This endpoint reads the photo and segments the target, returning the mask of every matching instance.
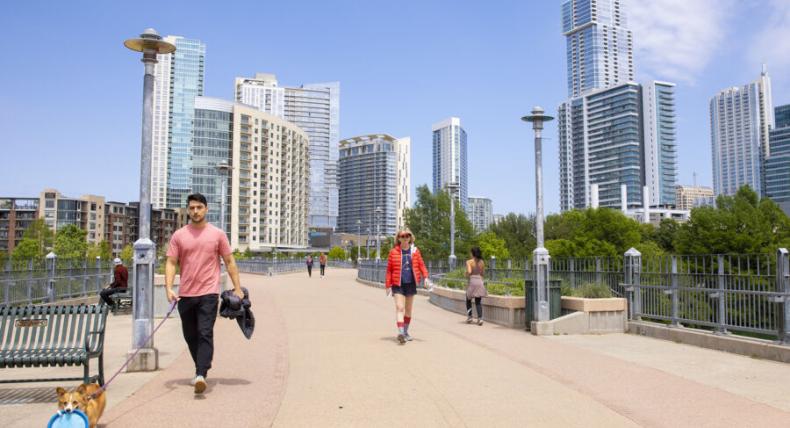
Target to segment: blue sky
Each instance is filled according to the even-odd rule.
[[[463,2],[453,1],[295,1],[137,2],[140,6],[115,2],[14,2],[5,6],[0,21],[7,37],[0,39],[0,146],[0,196],[36,196],[44,187],[55,187],[66,195],[99,194],[116,201],[138,200],[142,72],[139,56],[123,47],[122,42],[150,26],[165,34],[201,39],[206,43],[206,95],[232,99],[234,77],[270,71],[285,85],[336,80],[341,82],[341,138],[380,132],[413,138],[413,186],[431,183],[431,125],[449,116],[459,116],[469,136],[469,195],[491,197],[495,212],[534,212],[534,158],[531,129],[518,119],[539,104],[551,115],[566,97],[565,41],[560,29],[560,0]],[[699,184],[711,185],[711,171],[708,101],[719,90],[755,80],[764,61],[772,78],[774,105],[790,104],[790,2],[785,0],[626,0],[636,48],[635,64],[638,81],[653,78],[677,83],[679,183],[691,183],[694,171]],[[556,127],[550,122],[545,131],[544,169],[547,212],[559,211]]]

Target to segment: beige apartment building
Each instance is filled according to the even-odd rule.
[[[65,197],[55,189],[45,189],[39,195],[39,217],[44,219],[46,224],[54,232],[68,225],[72,224],[87,232],[86,238],[87,242],[93,244],[103,241],[105,226],[105,214],[104,210],[105,200],[104,196],[90,195],[84,195],[79,198],[73,198]]]
[[[714,191],[711,187],[697,186],[690,186],[678,185],[676,188],[676,209],[683,210],[690,210],[695,206],[695,202],[699,199],[708,199],[714,197]]]

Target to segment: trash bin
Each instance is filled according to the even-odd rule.
[[[526,329],[530,331],[531,325],[531,321],[537,320],[536,315],[534,312],[534,305],[537,300],[537,293],[532,279],[527,279],[525,282],[525,319]],[[561,316],[561,281],[558,279],[549,279],[549,314],[551,320]]]

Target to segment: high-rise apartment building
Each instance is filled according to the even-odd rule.
[[[454,195],[464,210],[468,212],[468,188],[467,165],[467,135],[458,117],[451,117],[432,125],[433,163],[433,192],[445,191],[448,184],[452,183],[459,186],[458,193]]]
[[[675,192],[675,202],[677,210],[690,210],[695,207],[703,204],[715,195],[712,188],[703,186],[697,186],[677,185]]]
[[[310,146],[310,181],[309,226],[316,228],[333,228],[337,227],[338,207],[338,149],[340,129],[340,86],[338,82],[307,84],[297,87],[279,87],[275,76],[271,74],[259,73],[253,78],[237,78],[235,88],[236,100],[293,123],[305,131],[308,137]]]
[[[567,77],[568,97],[577,97],[596,89],[606,88],[634,80],[633,49],[632,32],[627,28],[626,15],[621,0],[567,0],[562,3],[562,22],[563,32],[566,37]]]
[[[339,161],[339,214],[337,231],[351,233],[371,231],[375,234],[377,224],[382,235],[394,235],[404,224],[403,215],[404,209],[410,207],[410,137],[397,139],[387,134],[372,134],[346,139],[340,142]],[[378,215],[377,208],[381,211]]]
[[[469,205],[469,218],[476,231],[479,232],[485,231],[494,222],[493,205],[491,199],[488,198],[468,197]]]
[[[153,208],[178,208],[184,206],[187,195],[192,191],[191,160],[192,128],[195,96],[203,96],[204,84],[204,63],[206,47],[201,41],[177,36],[167,36],[163,39],[176,45],[176,51],[170,54],[158,55],[158,64],[156,65],[153,101],[151,202]]]
[[[561,210],[580,209],[592,206],[621,207],[623,200],[634,206],[641,206],[645,198],[650,206],[674,206],[677,167],[674,83],[651,81],[641,85],[634,82],[633,44],[631,31],[627,29],[624,6],[620,0],[566,0],[562,5],[563,29],[567,44],[568,90],[571,99],[560,105],[558,114]],[[623,184],[627,187],[625,196],[621,191]]]
[[[765,195],[780,205],[784,211],[790,215],[790,105],[784,105],[775,108],[775,129],[771,130],[769,134],[770,156],[766,159],[764,168],[765,174]]]
[[[770,79],[764,67],[759,79],[744,86],[725,89],[713,97],[710,102],[712,164],[714,190],[716,195],[734,195],[742,185],[748,185],[760,195],[764,190],[763,162],[770,156],[769,131],[774,126],[774,114],[772,104]]]
[[[195,189],[206,195],[216,226],[220,224],[222,174],[215,167],[224,160],[231,164],[232,170],[227,182],[226,228],[229,232],[231,247],[240,250],[263,251],[275,248],[306,248],[308,232],[308,202],[310,169],[307,133],[292,123],[250,106],[214,98],[200,97],[195,100],[195,136],[194,149],[203,152],[195,154]]]
[[[25,230],[38,218],[39,198],[0,197],[0,251],[6,254],[10,254],[21,241]]]
[[[643,170],[640,110],[642,104],[639,84],[629,83],[612,88],[595,91],[560,105],[558,118],[560,165],[560,195],[562,211],[574,209],[583,209],[592,205],[591,185],[598,185],[599,206],[621,207],[621,185],[627,185],[627,201],[641,205]]]

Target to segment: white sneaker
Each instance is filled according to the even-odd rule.
[[[193,379],[192,384],[194,387],[194,393],[197,394],[202,394],[205,390],[207,386],[207,384],[204,377],[202,376],[197,376]]]

